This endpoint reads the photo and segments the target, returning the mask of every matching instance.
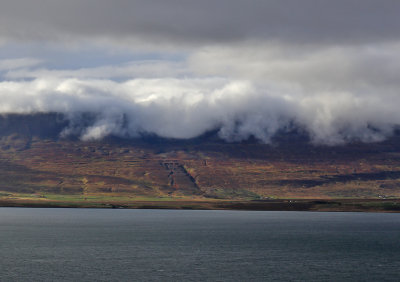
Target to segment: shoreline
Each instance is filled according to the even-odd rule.
[[[210,201],[204,200],[182,200],[160,201],[147,201],[143,200],[137,201],[109,201],[105,202],[97,201],[78,202],[70,201],[40,201],[28,199],[0,199],[0,207],[50,208],[99,208],[122,209],[159,209],[192,210],[227,210],[260,211],[304,211],[337,212],[377,212],[400,213],[400,199],[331,199],[327,200],[319,199],[294,199],[260,200],[214,200]]]

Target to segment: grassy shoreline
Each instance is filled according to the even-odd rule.
[[[49,199],[14,197],[8,198],[2,197],[0,200],[0,207],[29,207],[52,208],[116,208],[139,209],[180,209],[203,210],[243,210],[266,211],[315,211],[338,212],[389,212],[400,213],[400,199],[331,199],[327,200],[315,199],[285,199],[263,200],[234,200],[180,199],[128,199],[104,200],[88,199],[84,200],[58,199]]]

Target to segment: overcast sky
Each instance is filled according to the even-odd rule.
[[[69,128],[64,134],[77,133],[84,139],[101,138],[108,134],[134,136],[142,132],[154,133],[164,137],[189,138],[197,136],[208,130],[219,129],[220,136],[229,141],[240,141],[252,135],[267,144],[276,131],[294,124],[305,129],[315,143],[336,144],[351,140],[378,141],[388,137],[400,123],[400,0],[205,0],[201,1],[181,0],[1,0],[0,8],[0,113],[18,112],[23,113],[56,111],[66,113],[76,126],[79,122],[80,112],[93,112],[99,116],[91,126]]]

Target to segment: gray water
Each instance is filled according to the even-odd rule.
[[[354,213],[270,212],[220,211],[128,210],[0,208],[0,281],[271,281],[400,281],[400,214]]]

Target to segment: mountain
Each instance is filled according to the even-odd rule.
[[[238,143],[228,143],[218,138],[217,131],[211,132],[194,139],[184,140],[166,139],[146,134],[136,138],[107,137],[101,140],[83,141],[76,136],[60,137],[70,123],[62,114],[50,113],[26,115],[11,114],[0,117],[0,195],[7,198],[18,197],[34,198],[40,200],[60,200],[61,196],[84,201],[90,199],[104,200],[115,199],[172,200],[257,200],[280,199],[341,199],[346,198],[369,199],[400,198],[400,135],[396,135],[385,141],[377,143],[365,143],[355,142],[340,146],[314,146],[300,129],[284,132],[274,137],[272,144],[262,144],[252,139]]]

